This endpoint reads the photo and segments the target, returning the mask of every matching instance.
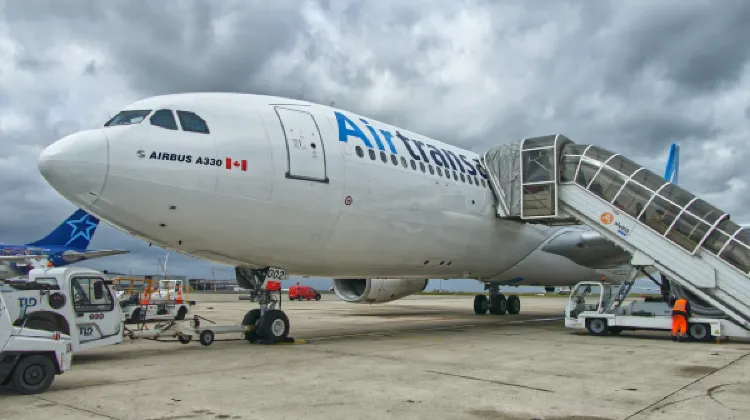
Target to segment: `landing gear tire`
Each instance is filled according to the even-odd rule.
[[[205,330],[200,334],[199,339],[200,343],[204,346],[208,346],[212,344],[214,340],[214,333],[210,330]]]
[[[266,311],[264,315],[261,317],[260,322],[259,335],[268,340],[275,341],[273,342],[283,341],[288,335],[290,326],[288,317],[283,311],[274,309]]]
[[[507,308],[508,314],[515,315],[519,314],[521,309],[521,304],[519,296],[515,295],[512,295],[507,298]]]
[[[703,341],[701,342],[709,341],[712,337],[709,326],[705,324],[691,324],[688,329],[688,334],[693,340],[698,341]]]
[[[192,338],[192,336],[183,335],[179,335],[178,337],[178,341],[182,344],[188,344],[191,342]]]
[[[505,315],[508,308],[508,304],[507,300],[504,295],[498,294],[490,297],[489,312],[494,315]]]
[[[487,313],[489,304],[487,296],[483,295],[476,295],[474,301],[474,310],[475,314],[479,315],[483,315]]]
[[[260,337],[258,333],[259,321],[261,317],[260,313],[260,309],[253,309],[247,312],[242,322],[242,326],[253,326],[254,330],[250,332],[246,332],[244,338],[251,343],[255,343]]]
[[[54,364],[48,357],[40,355],[29,355],[24,357],[19,361],[12,374],[11,381],[12,387],[19,393],[23,395],[39,394],[47,390],[50,386],[54,379],[56,372]]]
[[[590,318],[587,323],[587,328],[590,334],[598,336],[603,336],[609,334],[609,328],[606,319],[602,318]]]

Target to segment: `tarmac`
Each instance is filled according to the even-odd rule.
[[[473,315],[471,296],[414,296],[382,305],[347,304],[326,293],[320,301],[282,301],[282,308],[291,319],[291,334],[299,344],[283,345],[252,345],[235,335],[218,335],[212,346],[204,347],[195,340],[185,346],[176,341],[129,340],[120,345],[76,353],[72,369],[57,378],[46,394],[22,397],[9,391],[0,391],[0,419],[171,419],[403,419],[544,420],[750,419],[750,342],[674,343],[666,332],[623,332],[620,336],[597,337],[565,328],[562,318],[566,297],[522,297],[521,315]],[[233,295],[193,294],[190,298],[199,301],[193,312],[219,323],[238,323],[252,304]]]

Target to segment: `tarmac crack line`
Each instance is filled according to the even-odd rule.
[[[75,410],[101,417],[114,420],[119,420],[119,418],[104,414],[99,413],[95,411],[87,409],[74,406],[70,404],[59,402],[42,397],[36,397],[37,399],[53,404],[66,407]]]
[[[491,383],[501,385],[521,388],[538,391],[546,392],[550,393],[554,393],[554,391],[545,389],[522,385],[499,381],[480,378],[469,376],[431,370],[425,370],[425,372],[441,375],[454,377],[471,380]]]
[[[676,394],[681,391],[702,380],[716,373],[721,371],[746,357],[750,355],[750,352],[748,352],[722,366],[714,371],[702,376],[672,392],[653,403],[647,406],[625,418],[622,420],[628,420],[641,413],[655,406]]]

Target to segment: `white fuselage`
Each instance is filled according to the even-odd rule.
[[[495,200],[475,153],[346,111],[302,101],[258,95],[208,93],[171,95],[148,98],[130,105],[125,110],[178,110],[194,112],[206,122],[210,133],[184,131],[184,123],[176,130],[151,124],[150,115],[137,124],[111,126],[75,133],[54,143],[41,154],[39,168],[47,180],[65,198],[125,232],[161,246],[215,262],[253,267],[280,266],[291,274],[341,278],[395,277],[434,278],[470,278],[525,285],[567,285],[598,277],[595,271],[575,264],[564,258],[537,250],[558,229],[504,221],[495,217]]]

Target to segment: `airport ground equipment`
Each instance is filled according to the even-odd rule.
[[[688,299],[696,316],[718,318],[746,330],[750,329],[750,230],[730,220],[730,215],[645,168],[620,155],[595,146],[574,143],[562,134],[531,138],[492,149],[483,155],[482,162],[488,173],[491,185],[497,199],[496,215],[501,218],[525,223],[562,224],[585,224],[592,229],[592,236],[580,240],[580,246],[586,246],[586,241],[609,241],[630,254],[632,270],[626,281],[621,284],[609,310],[617,311],[637,272],[659,271],[666,278],[665,293]]]
[[[70,336],[73,352],[123,343],[124,338],[137,339],[155,339],[172,337],[187,345],[196,336],[203,345],[211,345],[216,334],[237,333],[243,338],[253,343],[273,343],[294,341],[285,335],[288,331],[288,321],[279,328],[273,322],[269,328],[279,336],[283,333],[283,337],[268,336],[257,330],[257,322],[243,322],[238,325],[217,325],[207,320],[211,325],[201,325],[198,315],[187,321],[172,320],[155,325],[151,330],[144,322],[137,323],[136,327],[131,329],[125,328],[124,316],[111,280],[101,272],[81,267],[67,266],[56,268],[30,270],[28,279],[12,281],[1,292],[5,300],[9,318],[15,324],[22,322],[21,314],[25,314],[23,320],[27,327],[51,332],[58,331]]]
[[[646,330],[661,331],[671,331],[672,325],[671,308],[662,296],[651,296],[630,301],[627,305],[623,304],[632,288],[632,281],[626,281],[619,285],[615,285],[602,282],[587,281],[576,284],[565,308],[565,326],[574,329],[587,330],[590,334],[598,336],[616,335],[624,331]],[[750,332],[730,320],[718,317],[702,316],[691,316],[688,320],[688,335],[695,341],[708,341],[712,339],[733,338],[750,338]]]
[[[133,323],[151,321],[184,320],[189,312],[189,307],[195,305],[195,301],[191,301],[182,280],[169,279],[157,280],[116,277],[111,280],[117,291],[117,295],[123,314],[125,323]],[[153,287],[156,282],[157,287]]]
[[[72,361],[72,345],[70,337],[57,331],[52,332],[34,329],[28,326],[28,319],[22,309],[17,322],[13,322],[4,299],[5,295],[0,292],[0,385],[5,386],[9,385],[20,394],[38,394],[47,390],[53,382],[56,376],[61,374],[70,369]],[[0,290],[11,287],[0,285]]]

